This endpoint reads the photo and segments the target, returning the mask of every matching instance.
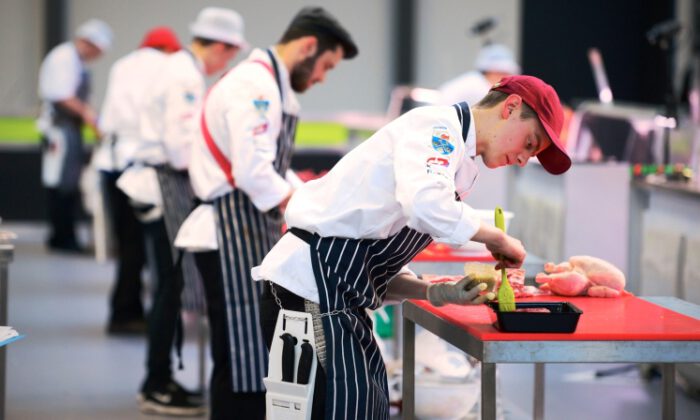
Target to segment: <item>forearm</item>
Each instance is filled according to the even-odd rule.
[[[496,244],[500,243],[504,241],[505,235],[501,230],[493,226],[483,223],[482,223],[480,227],[476,233],[471,239],[473,241],[485,244]]]
[[[88,105],[77,97],[72,97],[67,99],[61,100],[56,102],[57,105],[66,110],[82,118],[90,107]]]
[[[389,283],[387,289],[386,300],[399,301],[406,299],[426,299],[427,289],[429,282],[423,281],[412,275],[407,273],[402,273],[394,277]]]
[[[58,106],[74,114],[82,119],[83,123],[92,128],[97,134],[97,119],[95,113],[89,104],[76,97],[72,97],[67,99],[56,102]]]

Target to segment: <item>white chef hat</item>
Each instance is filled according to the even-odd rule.
[[[489,45],[482,47],[477,56],[475,63],[476,69],[483,72],[486,71],[502,72],[514,75],[520,74],[521,70],[517,62],[516,62],[510,49],[504,45],[500,44],[489,44]]]
[[[111,46],[113,38],[113,33],[109,25],[103,21],[98,19],[91,19],[81,24],[76,30],[74,35],[78,38],[85,39],[96,46],[103,52],[109,49]]]
[[[234,10],[216,7],[206,7],[200,11],[195,21],[190,26],[190,31],[192,36],[225,43],[237,46],[243,49],[247,49],[248,45],[244,38],[244,25],[243,18]]]

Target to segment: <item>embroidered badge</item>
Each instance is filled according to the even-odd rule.
[[[253,100],[253,103],[257,112],[262,117],[265,115],[269,108],[269,101],[265,99],[262,96],[258,98]]]
[[[268,129],[268,122],[266,121],[262,123],[253,128],[253,135],[259,135],[265,133]]]
[[[432,139],[431,143],[434,150],[438,151],[440,154],[445,155],[451,154],[454,150],[454,145],[450,141],[450,137],[446,127],[438,126],[433,127]]]
[[[450,166],[449,165],[449,160],[445,158],[436,157],[432,157],[427,159],[426,164],[430,166],[431,165],[436,165],[446,167]]]
[[[443,167],[431,165],[426,165],[426,173],[442,177],[443,178],[448,181],[450,181],[450,177],[448,173],[446,173]]]

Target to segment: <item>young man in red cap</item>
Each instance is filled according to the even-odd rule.
[[[109,334],[144,334],[146,329],[142,299],[142,282],[141,273],[145,264],[143,229],[136,217],[126,194],[117,187],[117,180],[128,166],[133,163],[135,153],[141,140],[139,125],[143,93],[164,62],[168,54],[178,51],[181,47],[175,34],[169,27],[155,27],[145,35],[139,48],[117,60],[111,67],[105,97],[99,118],[99,129],[103,134],[99,148],[93,159],[93,163],[100,172],[101,187],[110,225],[110,231],[115,240],[117,265],[116,276],[110,299],[110,314],[107,330]]]
[[[521,267],[526,254],[521,242],[489,224],[482,224],[477,214],[463,201],[475,183],[478,170],[474,158],[480,155],[488,169],[509,165],[525,165],[535,155],[547,171],[554,174],[564,173],[572,164],[557,138],[562,127],[563,113],[558,97],[553,88],[534,76],[513,76],[499,81],[482,100],[470,109],[465,102],[451,106],[428,106],[415,109],[394,120],[341,159],[326,176],[298,187],[288,204],[285,217],[289,230],[252,272],[254,279],[269,281],[261,303],[261,318],[266,335],[271,337],[279,307],[315,314],[314,327],[319,363],[314,397],[313,418],[338,419],[352,418],[389,419],[388,394],[385,367],[373,336],[367,309],[376,309],[387,299],[426,299],[437,306],[445,304],[480,304],[494,295],[479,296],[484,284],[467,290],[468,279],[455,283],[429,284],[418,279],[405,265],[433,240],[459,245],[472,241],[482,242],[499,261],[497,267]]]

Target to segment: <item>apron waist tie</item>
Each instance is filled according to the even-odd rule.
[[[294,227],[288,228],[288,232],[292,233],[292,234],[305,242],[310,245],[312,243],[314,236],[312,233],[305,230]]]

